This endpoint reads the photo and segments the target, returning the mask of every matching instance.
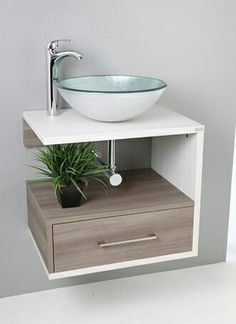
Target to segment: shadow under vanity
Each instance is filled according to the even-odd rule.
[[[86,119],[70,108],[52,120],[47,117],[44,111],[32,111],[24,112],[24,143],[26,147],[76,142],[95,142],[97,148],[106,156],[106,140],[116,140],[116,159],[117,169],[124,180],[119,187],[110,187],[106,193],[92,183],[86,191],[88,200],[79,207],[63,209],[58,203],[50,183],[44,182],[27,181],[28,224],[49,278],[53,279],[150,264],[165,261],[198,256],[202,160],[204,131],[203,126],[169,109],[157,105],[142,117],[122,123],[107,124]],[[75,125],[83,125],[76,129]]]

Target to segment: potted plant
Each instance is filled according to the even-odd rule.
[[[88,184],[88,181],[92,179],[99,182],[106,188],[107,178],[108,180],[107,174],[108,168],[100,163],[98,160],[98,155],[91,143],[77,143],[73,144],[63,144],[48,146],[42,149],[39,149],[36,155],[36,159],[43,165],[42,167],[34,166],[33,167],[38,170],[39,174],[46,176],[47,179],[51,179],[59,202],[63,208],[79,206],[81,202],[82,197],[86,199],[85,188]]]

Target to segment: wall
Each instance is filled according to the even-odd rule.
[[[235,130],[234,151],[233,163],[232,174],[231,193],[230,204],[230,212],[228,230],[227,255],[227,260],[232,261],[236,260],[236,237],[235,233],[236,231],[236,128]]]
[[[235,16],[236,4],[234,0],[78,0],[43,0],[37,1],[25,0],[17,1],[1,1],[0,20],[1,39],[0,80],[1,119],[0,132],[1,149],[0,226],[0,296],[4,296],[74,284],[84,281],[109,278],[191,266],[221,261],[225,259],[234,131],[236,115],[235,104],[236,67]],[[200,254],[198,258],[167,263],[94,276],[49,282],[29,236],[27,225],[24,180],[26,176],[25,165],[32,153],[22,147],[21,111],[29,109],[40,109],[45,107],[45,57],[44,51],[47,40],[58,38],[70,38],[75,40],[75,45],[87,58],[80,64],[68,60],[69,72],[74,74],[119,73],[157,76],[168,82],[169,87],[162,99],[164,104],[206,125],[206,133],[204,162]]]

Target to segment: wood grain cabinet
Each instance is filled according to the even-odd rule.
[[[49,118],[44,110],[36,111],[28,111],[23,113],[24,123],[23,127],[24,135],[24,142],[26,147],[81,142],[96,142],[110,140],[122,140],[144,138],[149,142],[149,169],[130,170],[123,172],[123,184],[116,188],[110,188],[107,193],[95,184],[91,184],[87,192],[88,200],[79,207],[66,209],[60,208],[50,183],[27,182],[28,216],[29,227],[41,257],[49,278],[53,279],[144,265],[185,258],[198,256],[202,166],[204,131],[204,126],[163,106],[157,105],[140,117],[123,123],[99,123],[85,118],[72,109],[63,109],[56,118]]]
[[[152,169],[144,169],[122,172],[125,180],[119,188],[112,188],[106,193],[96,184],[92,184],[87,193],[89,199],[82,206],[63,210],[58,204],[50,183],[28,183],[27,186],[29,226],[47,269],[50,278],[54,278],[132,266],[141,264],[157,262],[158,260],[174,258],[178,255],[191,252],[193,241],[193,226],[194,202]]]
[[[193,207],[183,208],[165,210],[121,216],[111,217],[104,219],[80,222],[53,225],[54,255],[54,263],[55,271],[62,271],[71,270],[120,262],[149,258],[176,253],[191,251],[192,243]]]

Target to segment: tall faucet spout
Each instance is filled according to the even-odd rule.
[[[82,54],[78,53],[77,51],[71,50],[66,50],[68,51],[63,51],[54,53],[55,57],[59,59],[60,58],[68,57],[69,56],[77,58],[78,60],[83,59],[83,58]]]
[[[71,57],[75,58],[79,60],[83,59],[83,55],[73,50],[57,51],[59,43],[62,42],[69,41],[67,40],[57,40],[55,41],[49,42],[47,48],[47,108],[48,114],[49,116],[53,116],[57,115],[58,111],[57,102],[57,95],[58,95],[55,83],[55,81],[57,81],[59,77],[59,66],[62,60],[67,57]]]
[[[75,51],[71,50],[72,51],[65,51],[59,52],[54,54],[52,59],[53,61],[53,80],[58,81],[59,77],[59,68],[60,64],[64,58],[70,57],[74,58],[78,60],[82,60],[83,58],[82,54],[79,53]]]

